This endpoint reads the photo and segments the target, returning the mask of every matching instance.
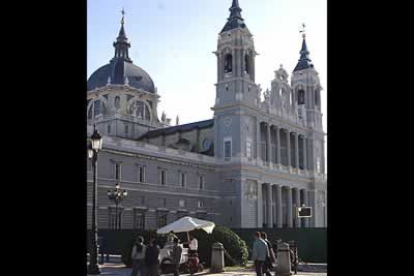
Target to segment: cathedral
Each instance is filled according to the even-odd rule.
[[[281,66],[276,71],[269,90],[263,91],[255,81],[255,47],[253,37],[242,16],[238,0],[233,0],[230,9],[230,15],[219,35],[215,52],[217,64],[216,96],[214,106],[204,106],[214,111],[214,116],[203,121],[171,126],[171,120],[163,114],[159,119],[157,107],[160,97],[153,80],[145,70],[135,64],[129,54],[130,45],[122,18],[119,34],[114,43],[114,56],[108,63],[95,71],[87,81],[87,120],[89,137],[95,127],[103,137],[103,146],[99,153],[97,170],[98,190],[98,229],[157,229],[185,215],[209,220],[231,228],[254,228],[327,227],[327,182],[325,170],[324,134],[322,126],[321,97],[321,87],[318,73],[311,61],[304,33],[298,62],[291,75]],[[116,184],[129,193],[118,207],[108,198],[108,190],[114,189]],[[88,206],[88,228],[91,224],[93,174],[91,161],[88,159]],[[312,208],[312,216],[308,218],[296,218],[296,207],[308,206]]]

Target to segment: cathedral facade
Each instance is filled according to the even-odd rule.
[[[253,37],[241,15],[241,9],[237,0],[233,0],[229,17],[224,27],[220,32],[215,53],[217,60],[216,100],[213,107],[214,115],[211,119],[187,124],[170,126],[171,122],[163,113],[159,119],[157,107],[160,96],[149,74],[135,64],[129,56],[130,44],[127,37],[122,19],[120,32],[114,44],[115,52],[109,63],[96,70],[89,78],[87,96],[88,136],[92,133],[94,124],[103,137],[103,146],[98,159],[98,228],[115,228],[115,221],[123,228],[144,229],[156,229],[187,215],[213,221],[218,224],[233,228],[327,227],[327,192],[324,149],[325,137],[322,126],[321,99],[321,87],[319,77],[310,59],[304,33],[299,60],[290,77],[282,65],[275,73],[275,78],[271,82],[271,90],[262,91],[255,81],[255,61],[256,53]],[[116,213],[115,206],[108,198],[107,191],[113,189],[118,182],[122,189],[128,190],[128,195]],[[88,159],[88,227],[90,227],[92,188],[92,166]],[[312,207],[312,217],[296,219],[295,209],[301,206]]]

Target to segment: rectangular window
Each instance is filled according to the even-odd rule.
[[[199,188],[200,190],[204,190],[204,176],[199,176]]]
[[[127,125],[125,125],[125,134],[128,134],[129,130],[129,126]]]
[[[145,212],[139,211],[141,212],[137,212],[135,218],[135,229],[144,230],[145,228],[145,223],[146,217]]]
[[[184,206],[185,208],[185,201],[181,199],[180,201],[179,199],[179,207],[183,208]]]
[[[160,183],[161,185],[165,185],[166,183],[166,172],[165,170],[161,170],[160,173]]]
[[[252,158],[252,143],[250,139],[249,138],[246,142],[246,155],[248,158]]]
[[[107,128],[108,130],[108,134],[112,133],[111,132],[111,124],[108,124]]]
[[[183,217],[188,216],[188,213],[186,212],[177,212],[177,219],[179,219]]]
[[[225,161],[229,161],[231,160],[232,152],[232,143],[231,139],[228,138],[224,140],[224,157]]]
[[[316,161],[317,173],[320,174],[321,173],[320,158],[318,157],[317,156]]]
[[[180,181],[179,181],[181,185],[181,187],[185,187],[186,183],[186,174],[184,173],[180,173]]]
[[[138,169],[138,182],[143,183],[145,182],[145,168],[143,166],[139,166]]]
[[[113,209],[109,211],[109,228],[114,230],[121,229],[122,221],[122,211],[120,210],[118,210],[118,219],[116,216],[116,211]]]
[[[202,201],[198,201],[198,208],[203,208],[204,206],[204,202]]]
[[[115,163],[114,168],[115,172],[114,170],[114,179],[116,180],[120,180],[121,178],[121,164],[117,163]]]
[[[141,206],[145,206],[145,197],[144,196],[140,196],[139,198],[138,196],[137,203],[137,204]]]
[[[167,225],[167,213],[163,212],[159,212],[158,215],[158,228],[165,227],[163,226]]]
[[[161,207],[166,207],[166,198],[160,198],[160,203],[159,203]]]

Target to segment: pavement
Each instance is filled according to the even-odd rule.
[[[101,272],[101,276],[130,276],[131,268],[126,268],[124,264],[116,263],[104,263],[103,265],[99,265]],[[203,272],[197,273],[193,276],[215,275],[213,276],[254,276],[257,274],[253,270],[249,269],[240,269],[240,271],[233,270],[231,271],[220,273],[209,273],[208,269]],[[327,276],[327,272],[308,272],[298,271],[298,273],[296,276]],[[191,276],[188,274],[180,274],[180,276]],[[160,276],[169,276],[173,274],[164,274]],[[274,272],[271,274],[274,275]],[[292,276],[295,276],[293,273]]]

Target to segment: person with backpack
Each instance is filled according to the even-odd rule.
[[[159,261],[158,261],[160,250],[157,244],[156,245],[155,238],[151,239],[148,246],[146,250],[145,261],[146,264],[148,269],[148,273],[147,276],[159,276],[158,269],[158,267]]]
[[[266,259],[264,263],[263,264],[263,273],[267,274],[265,275],[267,276],[271,276],[270,270],[273,268],[273,264],[274,264],[276,260],[274,251],[270,242],[267,238],[267,234],[265,232],[261,232],[261,236],[262,240],[266,243],[269,254],[266,257]]]
[[[133,261],[133,269],[131,275],[132,276],[137,276],[138,272],[140,272],[141,276],[147,276],[147,271],[145,261],[146,252],[147,248],[145,244],[144,243],[144,239],[142,236],[138,236],[135,243],[133,247],[131,256]]]

